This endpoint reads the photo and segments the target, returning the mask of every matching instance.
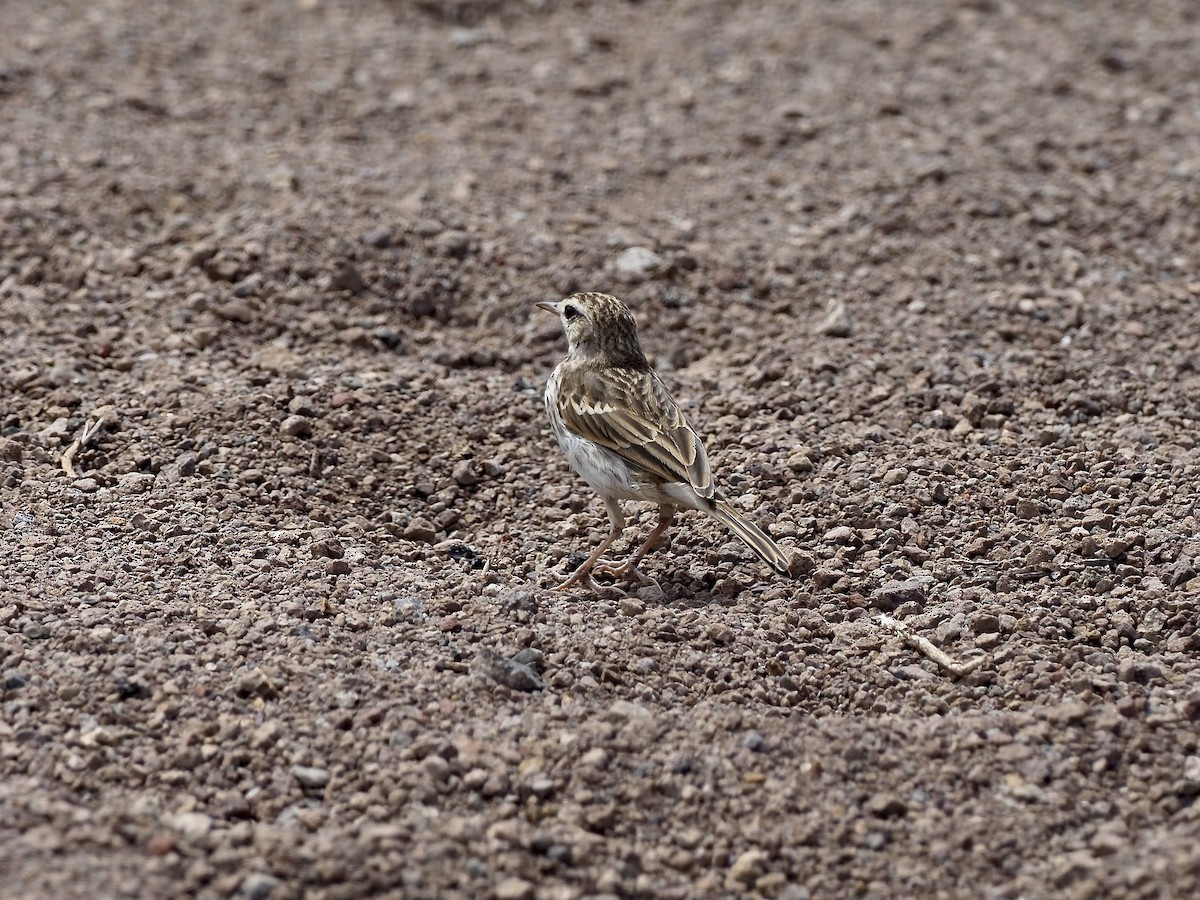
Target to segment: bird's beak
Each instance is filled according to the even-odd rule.
[[[559,311],[557,303],[550,301],[539,301],[534,305],[557,315]]]

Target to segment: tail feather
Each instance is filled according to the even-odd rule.
[[[777,572],[786,575],[791,575],[789,556],[762,530],[745,518],[724,500],[715,500],[708,511],[711,516],[724,524],[760,558]]]

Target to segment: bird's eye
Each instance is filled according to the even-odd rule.
[[[582,314],[578,308],[572,305],[568,305],[564,309],[563,313],[566,320],[571,321],[581,316]]]

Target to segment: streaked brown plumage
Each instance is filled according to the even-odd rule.
[[[789,559],[774,541],[717,495],[705,450],[699,437],[643,355],[633,315],[618,298],[598,293],[577,293],[556,303],[544,301],[536,305],[559,315],[569,343],[569,354],[552,372],[544,395],[553,433],[574,469],[603,497],[612,528],[609,535],[592,554],[559,588],[582,584],[595,590],[592,571],[643,579],[636,565],[670,524],[678,507],[696,508],[721,522],[780,574],[789,574]],[[624,529],[624,519],[620,503],[624,500],[650,501],[659,504],[659,523],[626,562],[619,567],[597,566],[598,560]]]

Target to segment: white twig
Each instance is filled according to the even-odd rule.
[[[883,625],[892,629],[902,636],[906,641],[934,662],[949,672],[955,677],[963,677],[983,665],[988,657],[982,656],[963,662],[957,662],[927,639],[911,631],[906,624],[887,615],[880,615],[879,622]]]
[[[106,423],[102,416],[94,422],[89,419],[85,424],[80,434],[63,453],[61,460],[62,467],[67,476],[74,478],[78,475],[73,464],[74,457],[79,450],[87,445],[96,436]]]

